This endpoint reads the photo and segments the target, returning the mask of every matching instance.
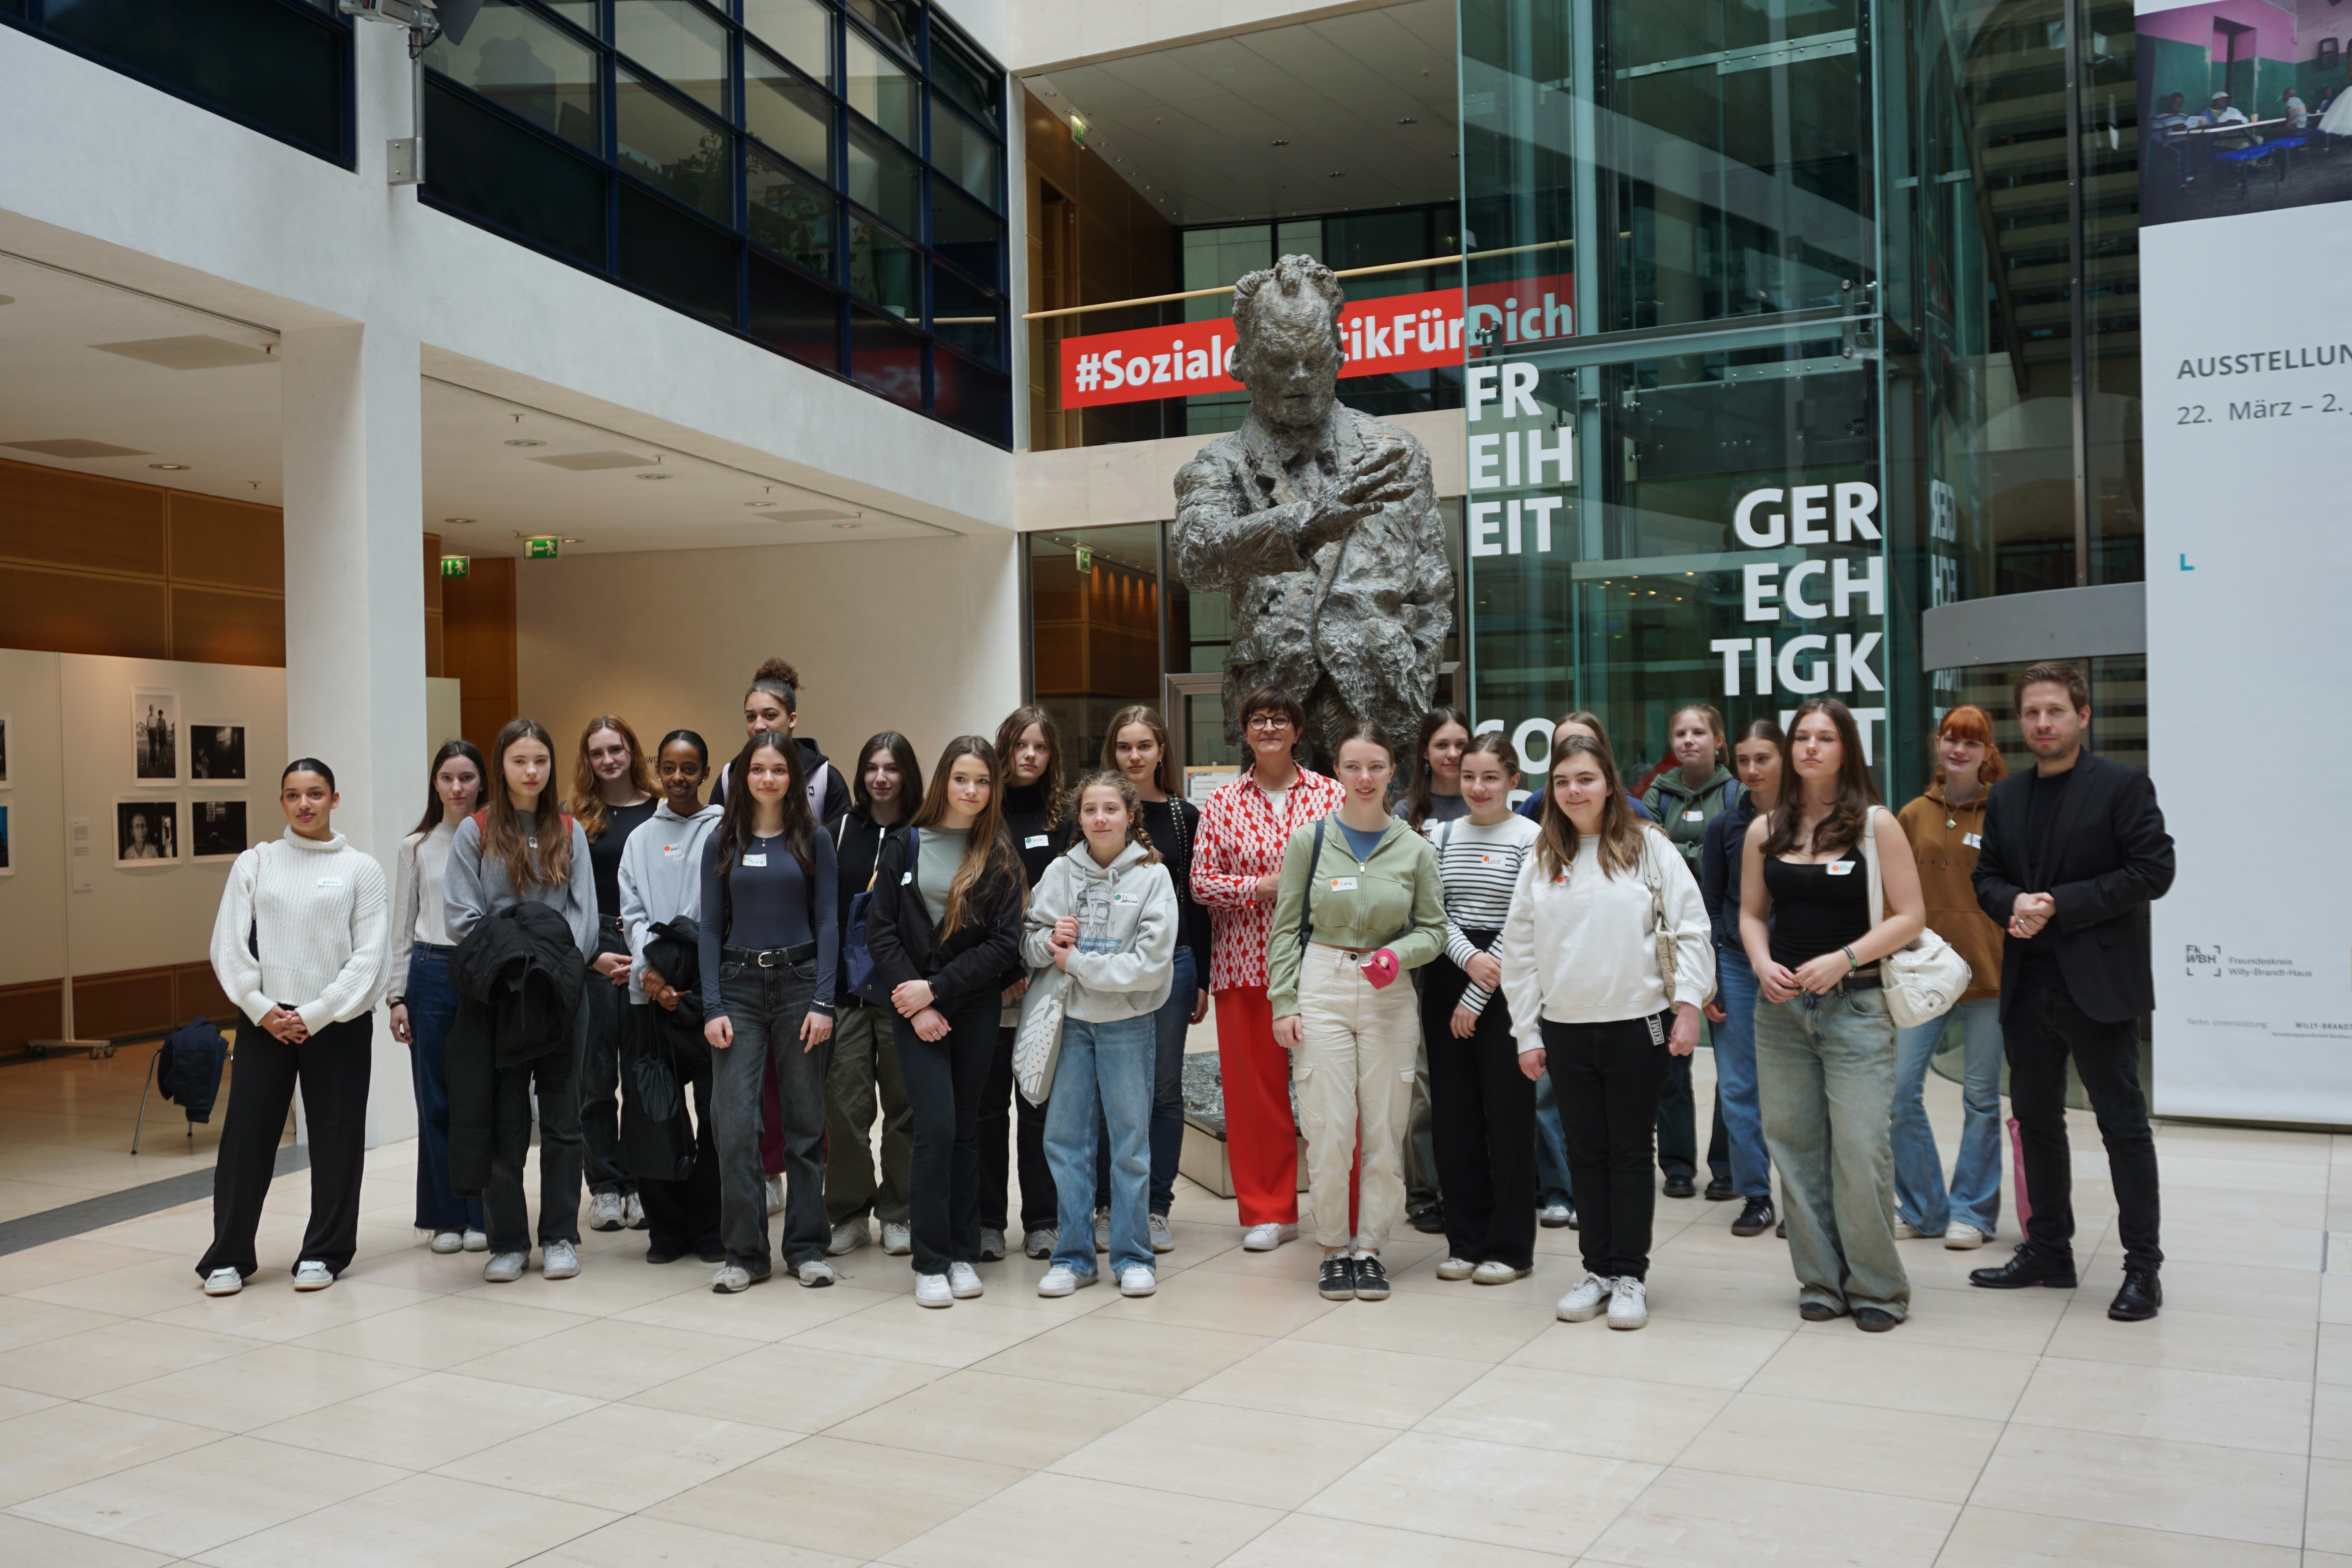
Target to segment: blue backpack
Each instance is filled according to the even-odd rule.
[[[843,978],[850,994],[861,1001],[879,1005],[889,1004],[891,988],[879,980],[867,941],[867,920],[873,896],[874,878],[870,876],[867,888],[854,896],[850,905],[847,927],[842,937],[844,958]],[[910,825],[906,830],[907,851],[903,868],[913,871],[919,844],[919,831]],[[875,875],[878,875],[880,849],[877,846]]]

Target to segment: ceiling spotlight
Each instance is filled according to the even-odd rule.
[[[1331,171],[1327,177],[1335,179],[1345,177],[1345,171]]]
[[[1408,126],[1418,123],[1417,117],[1402,117],[1396,122],[1400,125]]]
[[[1287,139],[1275,139],[1269,144],[1275,147],[1284,147],[1289,144]]]
[[[503,444],[511,447],[537,447],[546,444],[540,440],[525,438],[507,439]]]
[[[845,521],[834,524],[833,527],[837,530],[853,530],[860,528],[863,524],[854,521]]]
[[[651,480],[661,480],[668,479],[672,476],[667,472],[651,471],[639,473],[635,477],[641,479]]]
[[[453,525],[467,525],[475,523],[478,520],[468,517],[448,517],[442,520],[443,523]]]
[[[179,471],[187,469],[190,466],[185,464],[167,462],[159,462],[147,465],[151,469],[172,471]]]
[[[562,536],[562,543],[575,544],[585,542],[581,538],[574,536]]]

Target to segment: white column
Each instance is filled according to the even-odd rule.
[[[391,873],[398,839],[413,826],[427,756],[423,630],[421,392],[418,341],[376,326],[291,329],[283,334],[281,377],[286,587],[288,740],[290,756],[315,755],[334,769],[341,800],[335,824],[356,846],[375,855]],[[368,1124],[370,1147],[414,1135],[415,1116],[406,1055],[379,1015]]]

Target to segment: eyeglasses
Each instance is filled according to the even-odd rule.
[[[1250,717],[1245,723],[1250,730],[1269,731],[1291,727],[1291,721],[1286,715],[1271,715],[1262,714]]]

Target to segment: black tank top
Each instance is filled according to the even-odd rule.
[[[1850,847],[1835,861],[1821,864],[1794,863],[1776,858],[1764,861],[1765,883],[1772,900],[1769,954],[1774,962],[1791,970],[1811,959],[1853,942],[1871,928],[1866,866],[1858,847]]]

